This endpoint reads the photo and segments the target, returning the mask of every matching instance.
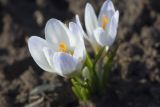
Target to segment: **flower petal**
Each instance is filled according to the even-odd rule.
[[[104,46],[105,40],[105,36],[104,38],[105,34],[104,36],[104,30],[100,27],[99,27],[95,30],[94,31],[94,36],[96,40],[96,41],[99,45]]]
[[[101,8],[101,11],[105,11],[112,10],[114,13],[115,11],[115,9],[112,1],[110,0],[106,0],[103,4]]]
[[[42,49],[44,48],[42,47],[50,47],[48,43],[43,39],[37,36],[33,36],[29,38],[28,41],[28,47],[31,54],[31,55],[37,64],[38,65],[44,70],[48,71],[52,71],[52,69],[49,64],[44,54]]]
[[[94,31],[94,35],[96,39],[97,42],[102,46],[111,46],[113,43],[115,39],[116,38],[113,38],[109,35],[100,27],[98,28]]]
[[[108,35],[111,36],[112,39],[115,39],[117,34],[117,30],[119,19],[119,11],[116,11],[112,17],[109,30]]]
[[[117,32],[118,23],[119,17],[119,13],[117,10],[112,17],[110,22],[109,22],[107,27],[104,32],[102,28],[97,28],[94,32],[94,36],[97,42],[102,46],[111,46],[115,40]]]
[[[100,13],[98,19],[99,24],[101,27],[102,23],[102,17],[104,16],[110,19],[113,15],[115,13],[115,9],[113,4],[111,0],[106,0],[103,4],[101,8]],[[109,21],[110,21],[110,20],[109,19]]]
[[[84,40],[82,36],[83,34],[81,31],[79,26],[75,23],[71,23],[70,26],[72,33],[77,37],[75,43],[75,49],[73,55],[75,58],[82,61],[84,58],[85,60],[86,53],[85,49]]]
[[[85,24],[88,35],[88,36],[92,37],[90,36],[93,36],[93,30],[95,30],[98,26],[98,21],[94,10],[91,4],[87,3],[86,5],[85,12]]]
[[[83,36],[86,40],[90,40],[89,39],[87,35],[84,31],[81,24],[80,20],[78,15],[76,15],[76,25],[77,23],[79,27],[81,32],[82,32]]]
[[[53,49],[46,47],[44,47],[43,50],[45,56],[49,64],[52,69],[52,71],[48,71],[54,73],[55,72],[53,64],[53,56],[55,52]]]
[[[80,32],[78,28],[78,25],[76,23],[72,22],[69,23],[69,28],[72,34],[70,36],[70,42],[71,46],[75,48],[77,43],[80,39],[81,38],[82,38],[82,33],[81,35]],[[80,36],[81,36],[81,37],[80,37]]]
[[[69,40],[69,34],[68,30],[64,24],[60,21],[56,19],[52,18],[53,19],[50,19],[47,23],[45,27],[45,36],[46,40],[54,45],[56,45],[58,48],[59,43],[62,42],[66,43],[68,47],[70,47]]]
[[[73,57],[77,59],[79,62],[83,64],[85,62],[86,56],[86,51],[85,46],[83,42],[79,42],[77,45],[77,46],[74,51]]]
[[[57,73],[58,75],[59,73],[59,75],[64,77],[74,75],[72,74],[76,73],[77,69],[75,68],[77,68],[77,64],[78,64],[77,60],[69,54],[60,52],[55,52],[54,56],[53,57],[53,62],[55,69]]]

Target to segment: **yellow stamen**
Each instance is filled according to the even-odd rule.
[[[106,16],[102,16],[102,28],[105,29],[106,25],[107,24],[109,20]]]
[[[67,50],[67,45],[63,42],[62,41],[59,45],[58,50],[60,52],[65,52],[66,54]]]

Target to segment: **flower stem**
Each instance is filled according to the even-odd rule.
[[[101,49],[96,56],[94,61],[93,68],[93,75],[94,75],[93,79],[95,86],[95,91],[98,92],[101,90],[101,84],[100,86],[101,81],[101,77],[99,77],[96,71],[96,65],[98,61],[103,53],[105,49],[105,47],[101,48]]]
[[[108,58],[105,64],[103,70],[104,68],[104,71],[102,77],[102,83],[100,84],[104,87],[101,89],[104,89],[106,85],[105,83],[107,83],[109,76],[109,72],[111,71],[113,63],[114,56],[116,55],[116,52],[118,48],[118,47],[119,46],[115,47],[111,53],[107,52],[107,56]]]
[[[93,68],[94,66],[93,70],[94,68],[95,70],[96,64],[100,58],[105,48],[104,46],[98,53],[96,56],[95,60],[94,61]]]
[[[85,63],[86,65],[89,69],[90,71],[92,69],[93,65],[92,61],[88,53],[86,53],[86,62]]]

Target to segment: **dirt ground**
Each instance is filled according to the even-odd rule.
[[[122,42],[114,44],[119,46],[115,59],[113,68],[109,77],[109,85],[104,96],[94,96],[91,101],[85,104],[77,102],[72,93],[68,81],[54,74],[45,72],[38,67],[30,55],[27,46],[27,39],[33,35],[41,35],[44,39],[44,27],[47,20],[51,18],[56,18],[66,23],[74,19],[74,14],[79,14],[82,20],[83,19],[85,3],[90,2],[96,9],[97,13],[104,0],[32,0],[0,0],[0,107],[160,107],[160,0],[111,0],[114,2],[115,6],[120,12],[120,18],[117,40]],[[41,91],[37,91],[37,89],[41,89]]]

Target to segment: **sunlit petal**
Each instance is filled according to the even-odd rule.
[[[95,30],[98,26],[98,21],[94,10],[91,4],[87,3],[86,5],[85,12],[85,24],[88,35],[89,36],[93,36],[93,33],[92,35],[94,28]]]
[[[86,33],[85,33],[83,29],[78,15],[76,15],[76,23],[79,25],[80,29],[81,33],[82,31],[82,37],[83,35],[85,39],[88,40],[89,40],[89,38]]]
[[[113,4],[111,0],[106,0],[103,4],[100,11],[99,15],[98,20],[100,27],[102,24],[102,20],[103,16],[105,16],[110,19],[113,15],[115,13],[115,9]]]
[[[29,38],[28,43],[28,47],[31,54],[31,55],[37,64],[38,65],[39,65],[43,70],[50,71],[51,73],[52,69],[49,64],[46,58],[42,49],[45,47],[49,47],[51,46],[47,43],[48,42],[43,39],[37,36],[33,36]]]
[[[117,34],[117,30],[119,18],[119,11],[116,11],[111,20],[110,26],[109,30],[108,35],[111,36],[112,39],[114,40],[115,39]]]
[[[53,18],[54,19],[50,19],[47,23],[45,27],[45,36],[46,40],[54,45],[56,45],[58,48],[59,43],[64,42],[66,43],[68,47],[70,46],[69,41],[69,32],[68,32],[66,27],[62,22],[58,20]]]
[[[77,66],[78,62],[75,58],[70,55],[66,53],[59,52],[55,52],[54,56],[53,57],[53,62],[55,69],[57,73],[58,74],[64,77],[69,76],[75,73],[76,71]]]

